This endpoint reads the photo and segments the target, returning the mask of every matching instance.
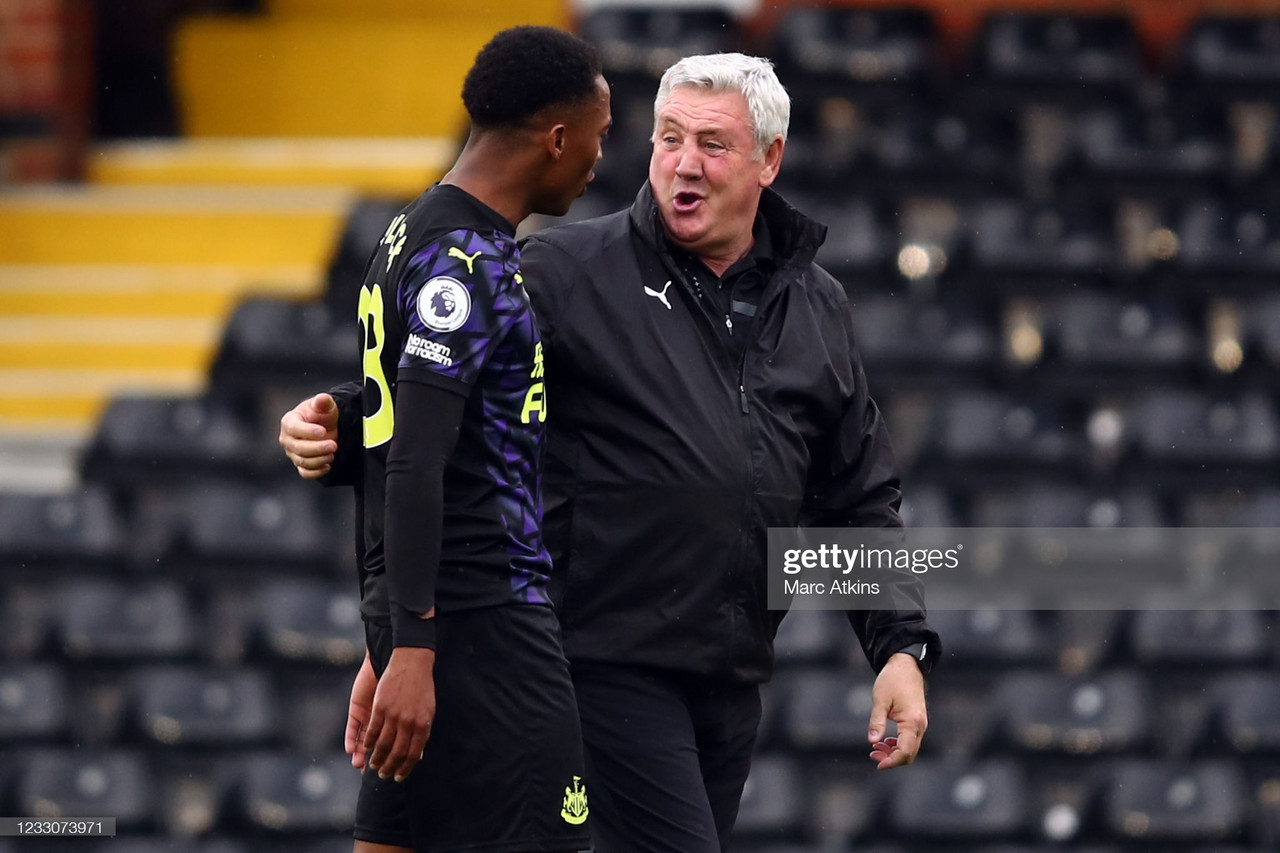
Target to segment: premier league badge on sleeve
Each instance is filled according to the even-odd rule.
[[[469,292],[463,284],[451,277],[441,276],[429,280],[420,289],[417,302],[417,311],[420,318],[427,328],[442,333],[454,331],[462,326],[468,318],[471,310],[471,300]]]

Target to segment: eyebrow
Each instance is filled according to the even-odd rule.
[[[666,116],[659,119],[658,124],[661,126],[671,125],[678,129],[688,131],[684,123],[670,116]],[[708,128],[697,131],[695,135],[700,136],[723,134],[727,132],[725,127],[718,125],[714,125]]]

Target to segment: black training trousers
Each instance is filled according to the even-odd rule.
[[[727,846],[748,772],[761,714],[759,685],[719,681],[682,673],[591,662],[570,663],[582,726],[591,806],[591,832],[597,853],[721,853]]]

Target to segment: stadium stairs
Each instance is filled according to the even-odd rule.
[[[449,0],[375,0],[354,4],[328,0],[272,0],[260,16],[199,16],[183,21],[174,37],[174,81],[184,136],[174,139],[106,142],[90,153],[86,186],[0,189],[0,478],[8,488],[57,492],[74,483],[74,459],[113,394],[201,392],[224,324],[236,304],[248,295],[305,296],[319,295],[344,222],[360,194],[408,198],[444,173],[466,121],[458,94],[463,75],[479,47],[498,29],[518,23],[566,23],[566,9],[560,0],[483,4]]]

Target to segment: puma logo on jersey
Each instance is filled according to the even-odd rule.
[[[473,264],[475,260],[482,252],[478,251],[469,257],[457,247],[451,247],[447,253],[447,257],[461,260],[466,263],[469,274],[474,274]]]
[[[666,293],[673,281],[668,280],[664,286],[661,292],[653,290],[647,286],[643,286],[646,295],[654,297],[663,303],[669,311],[673,308],[668,300]]]

